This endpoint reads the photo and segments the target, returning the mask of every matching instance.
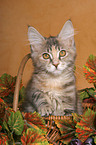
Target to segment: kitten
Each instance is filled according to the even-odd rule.
[[[31,27],[28,28],[28,37],[30,42],[31,48],[31,55],[34,67],[34,72],[31,79],[28,84],[26,88],[26,98],[24,106],[24,111],[30,112],[34,112],[35,111],[39,112],[42,116],[51,114],[57,116],[69,115],[73,112],[76,112],[76,101],[77,103],[76,96],[76,88],[75,83],[74,68],[74,64],[76,55],[76,51],[74,39],[74,29],[71,21],[69,20],[68,20],[63,27],[60,33],[55,37],[50,36],[49,38],[46,38],[41,35],[35,28]]]

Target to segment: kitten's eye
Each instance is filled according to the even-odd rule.
[[[66,51],[65,50],[61,50],[59,54],[60,57],[64,57],[66,55]]]
[[[49,59],[50,57],[51,56],[47,53],[44,53],[43,56],[44,59]]]

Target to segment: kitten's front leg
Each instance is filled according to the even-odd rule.
[[[54,110],[51,104],[51,100],[50,100],[49,96],[47,96],[46,92],[45,94],[43,93],[38,94],[40,95],[35,96],[34,103],[36,104],[38,112],[42,115],[40,116],[46,116],[47,115],[48,116],[53,113]]]
[[[48,105],[45,105],[41,107],[38,108],[38,112],[42,115],[40,116],[47,116],[52,115],[53,111],[52,106],[51,106],[47,104]]]

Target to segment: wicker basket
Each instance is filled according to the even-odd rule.
[[[68,117],[69,116],[50,116],[48,117],[43,117],[44,121],[45,119],[47,130],[48,130],[47,133],[46,137],[49,142],[50,143],[56,145],[62,145],[64,144],[59,141],[59,140],[61,136],[60,132],[57,126],[55,125],[54,120],[62,120]],[[27,61],[31,58],[31,54],[28,54],[23,58],[18,71],[16,83],[14,95],[13,106],[13,110],[16,111],[17,111],[18,105],[18,100],[19,92],[20,84],[22,77],[24,68]],[[95,105],[92,103],[82,103],[83,108],[83,112],[84,111],[89,108],[94,109],[92,110],[96,111],[96,105]]]

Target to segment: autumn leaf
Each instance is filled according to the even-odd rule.
[[[15,112],[10,108],[6,108],[4,117],[2,125],[2,132],[6,132],[9,142],[8,143],[14,142],[14,134],[15,136],[15,140],[17,135],[19,137],[21,134],[23,130],[23,125],[21,125],[25,123],[24,122],[22,119],[22,116],[20,112],[19,111]]]
[[[0,124],[0,132],[2,128],[2,127]]]
[[[22,116],[20,112],[21,111],[16,111],[18,112],[11,112],[11,115],[9,117],[8,124],[12,132],[15,132],[16,135],[21,135],[22,132],[24,127],[24,121]]]
[[[8,138],[6,134],[4,133],[0,133],[0,145],[8,145]]]
[[[14,93],[15,88],[16,80],[17,77],[15,77],[17,76],[13,77],[11,75],[4,73],[0,78],[0,98],[3,99],[7,106],[12,107],[12,105]],[[24,99],[25,91],[25,89],[23,85],[21,80],[19,94],[19,100],[18,105],[19,107]]]
[[[3,74],[0,78],[0,96],[3,97],[8,96],[11,92],[11,94],[14,93],[15,85],[16,81],[16,77],[12,77],[12,76],[5,73],[6,74]]]
[[[2,126],[3,130],[7,130],[5,131],[10,132],[8,126],[7,122],[8,122],[9,117],[11,113],[12,112],[9,110],[12,110],[6,107],[5,108],[5,109],[3,117],[0,118],[0,123]]]
[[[0,98],[0,103],[4,103],[4,100]]]
[[[94,138],[94,142],[96,145],[96,135]]]
[[[77,124],[77,122],[79,122],[81,118],[81,115],[80,115],[76,113],[72,113],[72,118],[75,124]]]
[[[47,128],[45,126],[45,122],[42,117],[41,117],[39,113],[35,112],[33,113],[29,112],[31,113],[23,113],[24,120],[26,120],[27,125],[32,125],[30,126],[36,129],[40,128],[41,130],[42,128],[42,133],[46,134]]]
[[[0,123],[2,121],[5,114],[5,106],[6,106],[4,101],[0,98]]]
[[[61,139],[60,139],[63,143],[68,144],[71,140],[72,139],[74,138],[75,134],[75,128],[76,130],[75,126],[77,122],[75,118],[73,121],[72,116],[68,116],[70,117],[67,117],[63,120],[55,120],[55,123],[60,130],[61,134]]]
[[[95,71],[96,71],[96,56],[92,55],[91,54],[87,60],[87,63],[86,63],[88,67]]]
[[[86,63],[83,67],[84,73],[86,79],[89,83],[93,83],[96,84],[96,56],[90,55]]]
[[[82,117],[80,121],[81,122],[77,122],[76,127],[76,134],[75,134],[78,138],[79,139],[83,142],[90,136],[96,134],[96,128],[95,124],[96,120],[96,112],[95,112],[90,109],[88,109],[82,116]]]
[[[34,128],[28,128],[27,131],[23,132],[23,135],[22,133],[21,139],[22,145],[37,145],[35,144],[39,145],[43,145],[42,144],[46,145],[50,145],[49,144],[47,140],[42,134],[42,133],[37,131],[37,130],[32,129]]]

